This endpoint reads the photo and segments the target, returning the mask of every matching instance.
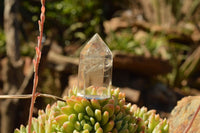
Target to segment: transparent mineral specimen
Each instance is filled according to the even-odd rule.
[[[87,43],[80,53],[79,69],[78,74],[78,95],[90,99],[94,99],[92,98],[98,99],[102,99],[109,98],[110,96],[110,87],[112,83],[112,69],[113,59],[112,54],[110,50],[98,34],[96,33]]]

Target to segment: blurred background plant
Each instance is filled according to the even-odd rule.
[[[130,30],[131,29],[126,29],[119,32],[112,33],[107,36],[106,40],[111,50],[116,50],[128,53],[132,53],[132,54],[140,56],[149,57],[151,56],[156,58],[160,58],[165,60],[169,60],[171,58],[169,53],[167,49],[168,48],[167,43],[167,41],[165,37],[161,35],[159,36],[154,35],[153,33],[149,33],[141,32],[135,36]]]
[[[3,58],[1,57],[5,56],[6,50],[6,45],[5,47],[6,44],[5,39],[5,35],[2,29],[0,29],[0,57]]]
[[[169,112],[175,105],[177,100],[186,95],[198,95],[200,87],[200,17],[200,0],[139,0],[108,0],[95,1],[91,0],[50,0],[46,2],[46,18],[44,30],[44,39],[40,71],[39,92],[54,94],[58,96],[65,95],[66,90],[76,84],[77,77],[76,77],[78,65],[78,54],[83,45],[94,33],[98,32],[107,43],[114,55],[113,86],[129,87],[131,91],[136,90],[140,94],[137,100],[131,100],[131,96],[127,97],[131,102],[146,106],[151,109],[154,108],[161,112]],[[21,93],[30,93],[32,88],[32,67],[31,60],[35,57],[34,48],[37,43],[38,27],[37,20],[38,22],[40,11],[40,0],[12,0],[17,2],[16,6],[18,7],[15,16],[18,26],[14,27],[17,31],[20,49],[20,58],[22,63],[23,83],[20,87]],[[5,62],[9,58],[6,52],[8,48],[8,42],[6,42],[5,15],[5,0],[0,1],[0,60],[1,64],[0,81],[0,94],[4,94],[15,93],[12,91],[6,93],[3,88],[7,85],[6,73],[4,71],[6,67]],[[35,108],[44,108],[48,102],[55,102],[48,99],[39,98]],[[16,124],[25,123],[28,118],[23,115],[19,115]],[[28,110],[22,104],[17,110],[23,114]]]
[[[50,0],[52,1],[46,3],[46,7],[48,11],[46,14],[46,18],[49,23],[46,24],[46,33],[48,36],[57,35],[59,34],[59,36],[54,36],[54,40],[55,39],[58,41],[64,46],[79,41],[77,42],[83,43],[87,38],[91,36],[95,33],[97,32],[99,33],[103,33],[103,29],[102,25],[104,20],[110,18],[112,13],[116,10],[120,8],[119,1],[115,0],[112,0],[108,2],[104,0],[102,1],[96,1],[88,0],[84,1],[78,0],[60,0],[56,1],[54,0]],[[38,1],[21,1],[20,4],[22,8],[21,9],[23,19],[28,20],[24,22],[27,27],[26,32],[28,29],[33,31],[36,29],[35,24],[33,26],[32,22],[37,23],[39,10],[40,10],[39,3]]]

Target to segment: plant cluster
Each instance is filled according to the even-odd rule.
[[[154,36],[152,32],[152,34],[146,33],[144,32],[139,35],[140,34],[133,35],[132,31],[129,29],[125,29],[115,33],[114,32],[109,34],[108,35],[106,39],[108,44],[112,51],[113,50],[118,50],[129,53],[132,53],[137,56],[146,56],[150,57],[159,58],[166,60],[168,60],[172,57],[171,56],[169,52],[167,44],[168,44],[167,40],[165,37],[161,36]]]
[[[52,106],[48,105],[47,106],[45,111],[41,110],[38,113],[38,117],[33,119],[31,128],[32,132],[37,133],[53,132],[60,133],[90,133],[88,132],[97,133],[133,133],[137,132],[152,133],[156,133],[160,132],[164,133],[168,133],[169,124],[166,119],[160,119],[159,115],[155,114],[155,110],[148,111],[145,107],[140,108],[135,105],[126,104],[125,98],[125,94],[118,89],[111,89],[111,98],[102,100],[92,99],[88,99],[81,97],[76,96],[76,87],[75,89],[70,90],[69,96],[64,98],[67,102],[58,101],[54,104]],[[27,133],[28,127],[24,127],[23,124],[20,128],[15,130],[15,133]]]

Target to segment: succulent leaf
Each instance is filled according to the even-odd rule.
[[[98,128],[95,133],[103,133],[103,129],[102,128]]]
[[[101,121],[101,116],[102,118],[101,111],[102,110],[97,109],[95,111],[95,117],[97,121]]]
[[[108,111],[109,115],[109,117],[113,117],[112,116],[114,113],[114,105],[112,104],[108,104],[103,107],[103,112],[106,111]]]
[[[109,113],[110,112],[106,111],[103,113],[102,122],[101,120],[102,125],[104,125],[108,122],[109,118]]]
[[[99,100],[93,99],[92,98],[91,103],[93,108],[96,109],[100,109],[101,107],[100,103],[97,101]]]

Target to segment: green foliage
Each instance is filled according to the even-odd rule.
[[[120,92],[119,89],[111,90],[111,98],[102,100],[98,100],[94,99],[89,100],[82,97],[76,97],[76,90],[75,88],[70,91],[70,96],[65,98],[66,102],[59,101],[50,107],[50,105],[47,106],[45,111],[38,111],[38,118],[34,118],[32,121],[32,130],[36,133],[56,132],[59,133],[112,133],[139,133],[137,132],[153,133],[157,132],[164,133],[168,133],[169,124],[165,118],[164,120],[159,117],[159,115],[156,115],[154,110],[147,111],[145,107],[140,108],[135,105],[125,104],[125,94]],[[22,125],[20,128],[15,130],[15,133],[27,133],[27,128]]]
[[[4,56],[6,52],[6,45],[5,40],[5,36],[4,32],[0,29],[0,57]]]
[[[156,34],[150,32],[139,31],[134,34],[133,33],[130,28],[126,28],[128,29],[122,29],[115,32],[109,33],[107,37],[106,36],[106,40],[111,50],[117,50],[125,52],[134,54],[136,56],[140,56],[158,58],[166,60],[168,60],[170,64],[172,67],[172,72],[166,75],[158,76],[158,78],[157,79],[172,87],[185,87],[187,84],[182,84],[182,82],[187,83],[187,81],[192,75],[198,66],[200,61],[199,60],[199,55],[198,54],[199,50],[194,50],[191,46],[183,44],[179,43],[181,42],[176,42],[170,41],[177,38],[181,38],[178,35],[173,33],[169,34],[156,33]]]
[[[165,37],[161,35],[159,36],[155,36],[155,35],[150,33],[150,34],[144,32],[140,34],[140,33],[137,35],[133,35],[133,34],[130,29],[126,29],[116,33],[112,33],[107,36],[106,40],[111,50],[118,50],[130,53],[132,53],[135,55],[144,56],[148,56],[165,59],[170,59],[171,57],[169,53],[167,45],[168,43]]]
[[[84,1],[80,0],[63,0],[61,1],[49,2],[45,5],[48,10],[46,17],[56,24],[60,24],[61,28],[65,27],[66,28],[67,28],[64,34],[64,39],[70,39],[68,40],[75,39],[79,39],[84,40],[95,32],[99,32],[100,31],[99,27],[101,22],[102,22],[102,18],[101,17],[103,12],[101,6],[102,3],[99,1],[88,0]]]
[[[35,51],[34,50],[35,44],[31,43],[23,43],[25,44],[20,45],[20,52],[22,56],[26,56],[33,57],[35,56]]]
[[[46,21],[45,26],[45,30],[47,34],[56,34],[55,39],[65,43],[65,45],[72,41],[81,41],[81,42],[85,41],[85,40],[96,32],[101,32],[101,28],[100,28],[104,19],[103,14],[102,1],[84,0],[85,1],[79,0],[57,0],[55,1],[50,1],[46,2]],[[35,2],[23,1],[21,7],[22,5],[23,9],[22,14],[29,22],[34,21],[36,24],[39,16],[40,6],[38,6],[39,2]],[[58,35],[57,33],[59,33],[59,37]]]

